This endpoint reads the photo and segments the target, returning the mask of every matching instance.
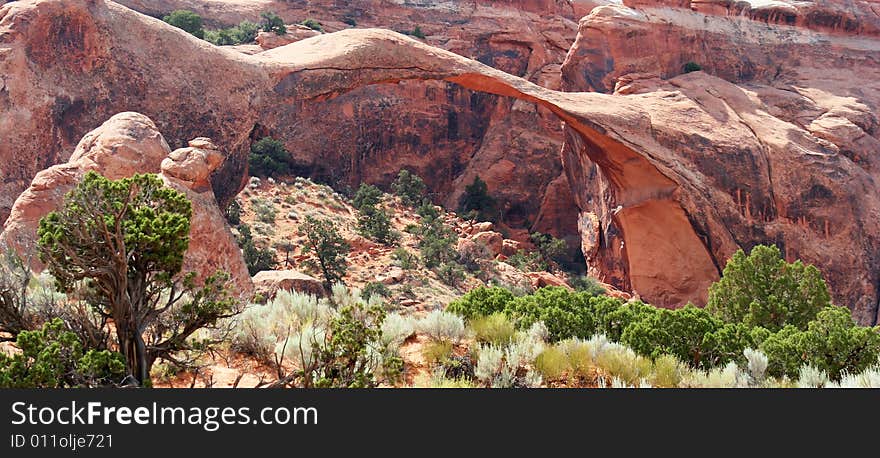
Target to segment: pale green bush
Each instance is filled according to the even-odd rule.
[[[448,312],[438,310],[434,310],[418,322],[417,327],[418,331],[427,335],[432,339],[436,341],[449,341],[455,343],[459,342],[466,336],[464,320],[459,316]]]
[[[801,388],[823,388],[828,384],[829,380],[827,372],[809,364],[805,364],[801,366],[799,373],[799,378],[796,385]]]

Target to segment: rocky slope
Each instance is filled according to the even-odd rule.
[[[796,17],[787,26],[713,10],[707,15],[680,1],[600,6],[581,21],[579,35],[563,67],[567,89],[607,92],[557,92],[464,57],[388,31],[349,30],[323,35],[250,56],[218,49],[105,0],[17,1],[0,8],[0,68],[5,76],[0,99],[0,157],[18,158],[4,173],[4,196],[31,171],[57,160],[69,126],[97,125],[100,112],[135,103],[159,112],[156,123],[180,138],[196,126],[209,134],[222,149],[233,152],[212,180],[222,204],[244,185],[243,154],[252,135],[317,113],[307,111],[311,105],[372,84],[416,80],[438,80],[535,104],[566,122],[563,165],[576,205],[585,254],[593,270],[614,285],[633,290],[650,303],[672,306],[705,299],[705,290],[734,249],[775,241],[788,256],[816,264],[828,276],[836,302],[850,306],[861,324],[877,322],[878,277],[876,271],[879,203],[873,152],[877,150],[877,50],[870,5],[847,9],[865,26],[819,26],[817,20]],[[688,60],[704,65],[705,71],[675,76]],[[442,154],[427,161],[434,171],[448,164]],[[823,12],[845,2],[811,2]],[[331,163],[339,158],[333,155],[312,160]],[[167,68],[156,67],[155,62],[175,62]],[[179,79],[187,74],[182,93]],[[170,56],[185,56],[178,64]]]
[[[381,283],[387,287],[389,296],[386,301],[391,307],[416,312],[441,308],[468,290],[489,284],[502,285],[519,291],[528,292],[543,286],[567,284],[566,274],[560,272],[535,272],[518,268],[504,261],[518,251],[531,252],[534,248],[503,237],[490,222],[477,222],[461,219],[454,213],[442,212],[442,221],[458,236],[457,249],[462,252],[467,245],[482,244],[487,248],[475,260],[473,270],[463,269],[463,278],[453,284],[444,281],[434,270],[424,267],[417,237],[407,229],[419,226],[421,218],[414,209],[406,205],[397,197],[385,193],[380,207],[390,215],[392,230],[398,233],[400,240],[391,247],[362,236],[358,229],[359,212],[346,197],[327,186],[298,177],[281,181],[254,178],[237,199],[241,209],[241,222],[250,229],[257,247],[270,249],[274,253],[277,271],[261,271],[254,278],[258,292],[267,299],[279,288],[319,295],[325,295],[312,255],[304,252],[306,236],[299,228],[308,217],[332,221],[335,228],[352,249],[346,254],[347,270],[344,281],[349,286],[362,289],[372,283]],[[395,252],[405,251],[411,259],[404,263]],[[601,284],[611,294],[622,297],[627,295]]]

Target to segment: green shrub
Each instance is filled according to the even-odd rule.
[[[309,18],[304,20],[300,23],[300,24],[309,28],[316,31],[323,32],[324,30],[321,23],[313,19]]]
[[[360,210],[365,207],[374,207],[380,204],[382,200],[383,194],[381,190],[375,186],[365,183],[361,183],[352,199],[352,204],[356,209]]]
[[[400,234],[394,230],[389,216],[386,211],[378,207],[369,205],[360,206],[360,215],[358,221],[358,232],[363,236],[389,246],[395,245],[400,239]]]
[[[261,271],[268,270],[273,270],[277,265],[276,260],[275,251],[270,248],[260,248],[256,246],[249,226],[241,223],[238,227],[239,234],[238,239],[238,244],[242,251],[243,256],[249,272],[252,276]]]
[[[390,289],[382,283],[378,282],[370,282],[362,288],[361,297],[367,302],[372,296],[376,296],[384,298],[390,297],[391,293]]]
[[[804,265],[800,260],[790,264],[784,261],[778,247],[758,245],[747,256],[739,249],[728,262],[723,271],[721,279],[710,287],[707,309],[725,321],[732,323],[744,323],[752,327],[759,326],[775,332],[788,324],[804,330],[808,323],[815,318],[818,312],[831,305],[829,290],[818,269],[810,265]]]
[[[600,296],[606,294],[607,290],[602,286],[598,280],[592,277],[580,275],[571,275],[569,278],[569,284],[575,291],[587,293],[592,296]]]
[[[477,342],[486,343],[502,346],[510,342],[513,338],[516,332],[514,323],[509,320],[507,316],[499,312],[483,317],[477,317],[470,320],[469,324],[475,335]]]
[[[544,260],[540,253],[536,252],[527,252],[523,250],[518,250],[517,252],[507,258],[505,262],[513,266],[522,271],[531,272],[546,271],[550,269],[550,267]]]
[[[459,213],[473,219],[484,221],[498,221],[498,215],[497,201],[489,194],[487,184],[477,175],[471,184],[466,186],[464,192],[459,200],[458,209]]]
[[[597,296],[590,299],[590,304],[594,314],[594,318],[596,322],[597,331],[607,336],[612,341],[620,341],[624,330],[632,323],[641,320],[646,316],[657,312],[657,308],[639,301],[635,301],[624,303],[622,300],[606,296]]]
[[[456,287],[465,279],[465,273],[463,268],[455,262],[445,262],[434,269],[435,272],[440,280],[445,284],[449,286]]]
[[[790,324],[761,341],[760,349],[769,357],[768,374],[776,377],[785,376],[795,379],[799,377],[801,365],[807,364],[818,370],[826,372],[831,379],[839,381],[843,373],[859,373],[878,361],[880,354],[880,328],[861,327],[856,325],[849,310],[843,307],[830,306],[818,313],[816,319],[809,323],[806,330],[800,330]]]
[[[272,202],[266,199],[258,198],[254,198],[251,203],[257,220],[268,225],[272,225],[275,223],[277,215],[277,210]]]
[[[470,320],[483,316],[488,316],[497,313],[505,311],[509,303],[516,298],[509,290],[498,287],[479,287],[470,291],[460,298],[449,304],[446,309],[449,313],[454,313]]]
[[[185,10],[176,10],[165,16],[161,19],[170,25],[181,29],[200,39],[204,38],[205,32],[203,26],[203,20],[199,15],[191,11]]]
[[[726,364],[731,361],[737,361],[743,358],[743,350],[753,346],[748,327],[741,325],[726,324],[705,310],[689,305],[678,310],[659,309],[654,313],[645,314],[639,319],[629,324],[622,334],[620,341],[630,347],[639,354],[654,358],[667,354],[673,355],[693,366],[705,369]]]
[[[303,253],[307,254],[311,253],[316,258],[312,262],[320,271],[324,278],[325,285],[329,290],[334,283],[342,281],[348,266],[346,256],[350,250],[350,246],[341,236],[331,220],[319,220],[311,216],[307,216],[305,221],[300,227],[300,232],[306,235],[306,241],[303,248]]]
[[[242,21],[239,25],[230,28],[215,30],[207,30],[204,34],[204,39],[218,46],[231,45],[236,45],[250,43],[254,41],[260,29],[260,26],[248,21]]]
[[[633,350],[623,346],[615,345],[608,348],[604,351],[598,353],[596,360],[596,365],[600,369],[610,378],[617,378],[632,386],[639,386],[642,380],[650,377],[653,371],[653,365],[651,360],[634,352]]]
[[[669,355],[661,355],[654,360],[653,372],[650,378],[651,386],[662,388],[674,388],[680,385],[687,370],[687,367],[680,362],[675,356]]]
[[[249,156],[249,166],[251,175],[269,177],[290,174],[291,158],[283,143],[270,137],[265,137],[251,145],[251,152]]]
[[[400,197],[404,204],[413,207],[421,205],[425,196],[426,186],[423,180],[417,175],[406,169],[402,169],[399,173],[397,178],[391,185],[394,194]]]
[[[284,21],[280,16],[273,12],[263,12],[261,15],[261,27],[263,31],[276,33],[278,35],[285,35],[287,31]]]
[[[702,70],[702,67],[698,64],[694,62],[687,62],[683,67],[683,71],[684,73],[688,73]]]
[[[548,287],[537,290],[534,294],[513,299],[506,307],[506,313],[517,321],[519,329],[527,328],[536,322],[542,321],[549,331],[549,340],[553,342],[572,337],[588,338],[596,332],[596,324],[589,301],[590,297],[586,294],[573,292],[563,287]]]
[[[392,259],[397,260],[397,265],[403,269],[408,270],[414,269],[418,267],[418,257],[410,252],[404,247],[397,247],[392,254]]]
[[[549,346],[544,349],[537,357],[534,363],[535,370],[539,372],[545,380],[557,380],[563,377],[569,369],[569,361],[565,353],[556,346]]]
[[[357,25],[357,23],[355,19],[351,17],[344,17],[343,19],[342,17],[342,22],[352,27],[358,26]]]
[[[423,345],[422,354],[426,361],[430,365],[436,365],[441,364],[448,359],[453,352],[453,344],[448,341],[443,340],[439,341],[431,341]]]
[[[457,257],[457,252],[455,248],[458,238],[454,231],[438,218],[433,219],[429,218],[423,218],[422,223],[415,234],[419,237],[418,246],[421,252],[422,263],[428,268],[435,268],[447,263],[454,261]]]
[[[530,234],[530,238],[536,247],[538,252],[542,258],[544,270],[548,270],[549,267],[558,267],[565,266],[570,267],[572,263],[571,257],[568,253],[568,247],[565,241],[554,237],[548,234],[543,234],[539,232]]]
[[[420,39],[424,39],[427,37],[426,36],[421,29],[420,26],[416,26],[412,32],[410,33],[411,35]]]
[[[108,351],[84,350],[82,343],[73,332],[67,331],[63,322],[56,318],[37,330],[20,332],[16,339],[16,346],[21,351],[9,356],[0,351],[0,388],[45,388],[90,387],[120,384],[125,376],[125,363],[121,354]]]

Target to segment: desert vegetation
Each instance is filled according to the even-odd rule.
[[[147,386],[168,381],[217,363],[217,356],[248,359],[260,376],[254,386],[327,387],[423,386],[428,387],[821,387],[880,386],[880,335],[877,328],[858,327],[847,308],[833,305],[820,271],[799,261],[786,262],[775,246],[757,246],[748,253],[739,250],[728,262],[720,280],[710,287],[708,306],[664,309],[636,300],[610,296],[606,288],[590,277],[570,277],[567,285],[533,289],[479,280],[500,263],[484,244],[459,245],[458,223],[427,200],[425,183],[416,175],[403,170],[388,193],[364,183],[349,198],[301,177],[289,184],[255,177],[227,212],[251,274],[283,264],[308,269],[319,277],[326,295],[281,290],[240,305],[222,272],[195,282],[195,276],[181,271],[191,213],[188,199],[148,174],[112,182],[92,172],[65,199],[64,206],[41,221],[38,253],[48,270],[37,278],[29,271],[26,260],[7,254],[0,270],[0,335],[15,350],[0,355],[0,387],[42,387]],[[387,263],[402,269],[395,280],[352,277],[350,268],[358,269],[350,239],[358,236],[375,243]],[[564,261],[565,243],[538,232],[530,237],[534,250],[517,252],[525,267],[552,270]],[[400,304],[437,293],[434,284],[449,288],[448,299],[413,309]],[[281,196],[258,192],[267,185],[286,190]],[[302,202],[311,202],[314,213],[303,212]],[[398,233],[392,221],[408,226]]]

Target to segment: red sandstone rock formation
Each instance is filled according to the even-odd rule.
[[[223,52],[182,34],[167,46],[207,69],[187,76],[206,96],[194,99],[191,93],[177,99],[178,110],[164,116],[182,123],[186,114],[202,109],[216,117],[228,112],[228,123],[214,127],[229,144],[244,144],[256,121],[268,119],[280,126],[308,115],[297,111],[367,85],[414,79],[443,80],[472,89],[532,102],[566,122],[565,172],[581,214],[578,221],[590,265],[608,282],[657,304],[673,306],[704,299],[706,289],[733,250],[759,243],[778,242],[790,258],[799,257],[820,267],[829,279],[836,301],[852,307],[858,320],[868,325],[877,321],[877,273],[880,197],[875,183],[877,132],[877,41],[873,36],[848,37],[792,27],[762,24],[747,18],[710,17],[687,9],[602,6],[581,22],[581,31],[563,70],[572,89],[621,90],[616,94],[553,91],[461,56],[388,31],[350,30],[319,36],[249,57]],[[99,54],[93,43],[116,43],[106,34],[117,28],[142,37],[149,30],[168,32],[168,28],[102,0],[87,1],[76,34],[52,23],[78,9],[68,0],[21,1],[0,8],[0,68],[15,70],[0,91],[0,115],[30,113],[48,89],[21,78],[22,68],[47,71],[73,67],[72,58],[84,69],[72,82],[53,76],[53,94],[75,94],[94,86],[113,93],[130,87],[126,82],[145,76],[126,73],[132,68],[154,74],[140,59],[168,53],[141,43],[134,58],[125,41],[114,45],[115,54]],[[220,72],[219,84],[227,90],[238,88],[233,99],[250,101],[241,112],[220,103],[203,72],[226,67],[241,73]],[[594,27],[603,28],[611,61],[597,71],[589,46],[600,42],[589,38]],[[46,37],[46,31],[70,47],[62,58],[49,58],[33,40]],[[30,34],[21,18],[45,8],[46,27]],[[668,78],[686,61],[705,62],[707,71]],[[228,166],[229,190],[241,185],[241,167]],[[50,116],[40,132],[56,130],[62,121]],[[752,62],[723,73],[722,58],[730,62]],[[38,155],[26,142],[19,142],[29,161]],[[441,156],[426,163],[435,171],[449,158]],[[146,101],[161,107],[161,97],[149,91]],[[660,53],[663,41],[682,44]],[[88,117],[75,110],[67,115],[75,121]],[[772,62],[782,62],[782,71],[768,71]],[[14,111],[7,101],[12,97],[21,102]],[[742,50],[759,53],[744,60]],[[616,81],[633,71],[644,74]],[[702,41],[709,45],[695,48],[688,44]],[[52,13],[51,5],[67,7]],[[105,79],[111,68],[116,79]]]
[[[551,113],[528,104],[473,91],[442,81],[402,81],[356,88],[331,100],[300,100],[294,110],[288,105],[277,106],[277,112],[261,116],[259,134],[281,138],[296,157],[299,173],[353,188],[363,181],[387,187],[402,167],[414,170],[426,180],[435,200],[454,210],[465,186],[478,174],[487,182],[490,190],[503,204],[503,226],[564,236],[576,247],[576,213],[568,194],[558,195],[550,184],[564,179],[559,158],[563,137],[560,123]],[[202,15],[211,27],[228,26],[244,20],[259,21],[261,11],[275,11],[290,25],[309,18],[319,21],[328,33],[353,27],[343,21],[355,21],[357,28],[380,27],[400,31],[422,30],[426,36],[425,42],[477,60],[554,90],[561,87],[560,66],[576,35],[577,22],[596,2],[579,1],[574,8],[568,1],[544,0],[401,2],[366,0],[257,1],[253,0],[121,0],[122,5],[156,16],[175,9],[190,9]],[[311,30],[279,37],[269,34],[257,39],[268,49],[296,41]]]
[[[172,152],[152,121],[142,114],[126,112],[114,116],[84,137],[67,163],[54,166],[39,173],[30,186],[17,200],[0,236],[0,246],[8,247],[24,255],[33,255],[36,249],[36,232],[40,218],[62,206],[64,197],[88,171],[95,171],[111,179],[128,177],[138,173],[158,173],[167,185],[185,194],[193,204],[193,214],[190,233],[190,245],[184,259],[183,272],[195,272],[198,280],[219,270],[230,273],[240,294],[247,296],[253,289],[241,252],[215,200],[209,179],[211,172],[222,164],[224,157],[208,139],[200,138],[190,141],[190,146]],[[42,267],[35,256],[27,256],[33,268],[41,271]]]
[[[625,160],[570,136],[564,155],[576,200],[583,211],[580,219],[584,250],[592,271],[617,287],[638,292],[646,300],[668,304],[703,300],[705,287],[714,280],[732,251],[759,243],[777,243],[790,259],[799,258],[819,266],[830,282],[836,301],[851,306],[861,323],[876,323],[879,279],[876,272],[878,227],[873,213],[877,207],[877,152],[880,146],[876,109],[880,100],[880,37],[877,33],[878,15],[868,2],[687,2],[626,0],[637,9],[619,5],[599,7],[581,21],[579,36],[562,68],[567,90],[613,91],[618,99],[642,100],[644,116],[617,132],[637,155]],[[697,62],[705,71],[680,75],[686,62]]]

